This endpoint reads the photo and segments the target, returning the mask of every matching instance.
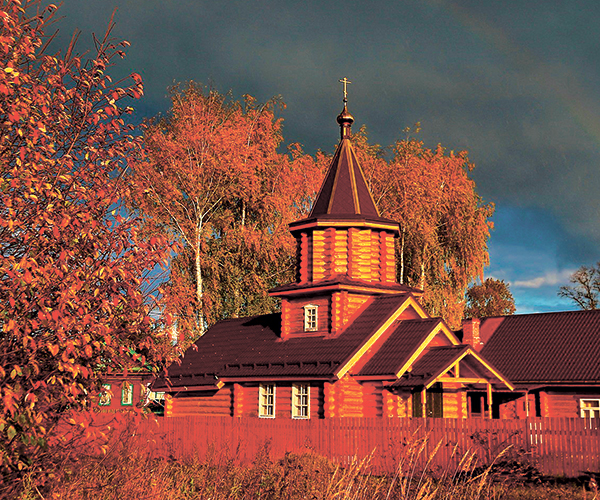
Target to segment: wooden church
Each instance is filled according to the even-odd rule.
[[[341,129],[341,139],[309,217],[289,224],[297,245],[296,282],[270,289],[270,294],[281,299],[281,313],[220,321],[212,327],[154,382],[152,390],[166,392],[165,415],[213,415],[218,416],[297,419],[344,417],[468,417],[467,391],[483,391],[491,405],[493,391],[512,391],[512,384],[467,342],[468,331],[464,332],[466,344],[462,344],[441,318],[430,318],[418,301],[422,291],[396,283],[394,240],[400,230],[398,224],[379,215],[351,142],[352,118],[344,98],[344,107],[337,119]]]

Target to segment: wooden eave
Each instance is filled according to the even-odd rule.
[[[268,382],[294,382],[329,381],[334,381],[337,379],[331,376],[319,375],[309,376],[311,375],[297,376],[284,375],[276,376],[268,376],[255,377],[224,377],[219,379],[226,383]]]
[[[387,382],[394,382],[396,379],[395,375],[392,374],[388,375],[363,375],[357,374],[352,376],[355,380],[362,381],[368,381],[372,380],[381,381],[385,384]]]
[[[212,385],[204,385],[176,386],[168,386],[164,388],[159,388],[157,392],[173,393],[182,392],[186,392],[213,391],[221,389],[225,385],[225,381],[219,380]]]
[[[394,288],[376,287],[366,285],[362,286],[358,285],[352,285],[341,283],[335,283],[321,286],[310,283],[305,286],[300,286],[293,289],[280,291],[278,290],[269,290],[269,295],[278,297],[283,296],[291,297],[339,291],[346,291],[369,294],[397,294],[408,293],[405,291]]]
[[[383,219],[379,221],[370,220],[365,218],[338,219],[317,218],[319,219],[305,219],[289,224],[289,229],[292,234],[299,231],[316,228],[327,228],[331,227],[336,228],[365,228],[386,230],[395,234],[399,232],[399,224],[394,222],[388,222]]]

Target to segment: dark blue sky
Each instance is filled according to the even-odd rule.
[[[358,126],[366,124],[371,141],[390,146],[405,127],[421,122],[421,137],[430,148],[439,143],[452,150],[467,149],[476,166],[473,176],[484,200],[496,203],[495,228],[490,241],[491,264],[485,274],[510,282],[519,313],[571,309],[571,304],[555,294],[577,267],[600,261],[600,175],[600,4],[596,1],[548,1],[542,2],[467,0],[346,1],[342,2],[271,0],[218,1],[192,0],[105,0],[93,2],[66,0],[58,13],[66,17],[58,24],[61,34],[56,44],[62,44],[76,26],[83,31],[81,48],[90,43],[92,33],[103,34],[113,9],[117,7],[115,37],[131,42],[127,57],[110,74],[141,73],[145,84],[146,97],[135,104],[140,117],[168,111],[167,87],[175,82],[193,80],[212,85],[223,93],[231,89],[238,99],[247,92],[261,101],[280,94],[288,108],[283,112],[285,141],[302,143],[311,154],[319,148],[332,153],[339,133],[334,119],[341,109],[341,77],[349,77],[349,106]]]

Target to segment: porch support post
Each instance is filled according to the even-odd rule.
[[[427,396],[426,389],[424,388],[422,389],[421,396],[422,414],[423,418],[427,418]]]
[[[488,418],[491,419],[492,417],[492,387],[490,383],[488,383],[487,386],[488,412]]]

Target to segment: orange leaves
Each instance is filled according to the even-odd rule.
[[[368,144],[365,131],[361,131],[352,138],[381,215],[399,222],[401,229],[396,248],[399,281],[424,290],[423,301],[433,316],[442,316],[453,327],[458,327],[462,318],[465,291],[472,280],[481,275],[489,260],[487,245],[491,223],[487,220],[493,214],[493,205],[484,203],[477,193],[475,184],[468,174],[473,168],[466,152],[448,153],[439,144],[434,150],[424,147],[423,143],[411,137],[397,141],[393,148],[394,156],[390,162],[385,159],[383,147]]]
[[[299,148],[293,159],[276,151],[282,140],[280,120],[274,115],[280,102],[274,99],[261,105],[248,95],[242,104],[211,89],[192,83],[185,87],[176,87],[172,92],[172,109],[169,118],[149,122],[145,132],[146,158],[134,165],[134,182],[128,196],[129,204],[147,216],[146,234],[152,247],[156,235],[168,235],[180,243],[171,270],[170,282],[164,289],[169,302],[167,309],[177,320],[178,331],[188,329],[186,336],[191,337],[219,318],[270,310],[275,306],[264,290],[291,275],[289,263],[293,252],[293,242],[286,225],[306,209],[307,203],[297,204],[298,197],[307,200],[317,188],[314,162],[308,161]]]
[[[52,464],[39,464],[40,459],[61,460],[60,449],[49,451],[41,446],[35,437],[54,430],[65,408],[80,409],[87,405],[87,395],[97,388],[100,371],[138,364],[128,353],[146,341],[149,360],[163,349],[153,349],[155,321],[148,319],[149,304],[154,304],[142,280],[169,255],[163,240],[157,239],[151,247],[138,242],[140,221],[126,215],[119,205],[123,184],[124,159],[134,158],[140,151],[141,139],[125,125],[124,115],[130,113],[129,98],[141,95],[141,78],[133,76],[127,88],[113,84],[106,70],[121,48],[99,40],[92,64],[83,63],[71,45],[63,58],[43,55],[38,51],[47,39],[44,30],[54,8],[38,9],[35,1],[19,3],[3,1],[0,8],[0,113],[5,117],[0,142],[3,157],[0,181],[0,233],[3,241],[0,250],[0,300],[4,308],[0,346],[0,419],[2,442],[6,443],[7,429],[12,428],[18,433],[0,455],[0,474],[13,474],[10,464],[22,459],[33,465],[31,471],[52,469]],[[113,218],[110,211],[123,212]]]

